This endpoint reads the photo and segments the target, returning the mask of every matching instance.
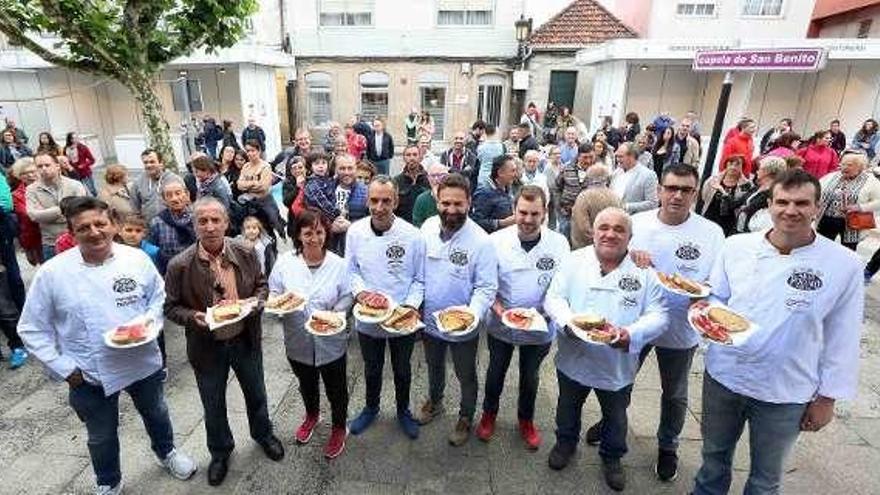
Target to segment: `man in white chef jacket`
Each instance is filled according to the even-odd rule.
[[[461,446],[468,440],[477,399],[478,387],[476,368],[476,357],[480,327],[461,336],[439,331],[433,313],[454,306],[466,306],[481,320],[495,299],[497,287],[497,264],[494,249],[488,235],[468,215],[470,204],[470,182],[460,174],[451,174],[442,180],[437,189],[437,205],[439,214],[428,219],[420,229],[426,242],[424,317],[424,345],[429,381],[429,398],[420,408],[418,421],[423,425],[429,423],[444,410],[442,401],[445,387],[446,357],[447,348],[451,353],[455,373],[459,381],[461,392],[458,422],[449,437],[450,445]]]
[[[119,412],[119,392],[125,390],[131,398],[143,421],[155,455],[170,474],[185,481],[196,472],[196,463],[187,455],[175,449],[172,426],[164,396],[162,362],[156,341],[125,349],[110,348],[105,344],[104,332],[143,316],[161,329],[163,323],[164,283],[149,257],[141,250],[112,242],[117,229],[110,218],[107,204],[93,197],[79,197],[69,201],[64,213],[79,246],[55,257],[40,267],[31,285],[17,330],[29,352],[44,364],[53,378],[67,381],[69,388],[69,403],[87,429],[89,452],[97,483],[96,494],[118,494],[123,488],[118,434]]]
[[[594,245],[574,251],[564,260],[547,293],[544,307],[555,323],[564,330],[559,333],[556,361],[559,390],[556,417],[556,442],[547,461],[552,469],[560,470],[567,466],[579,440],[582,407],[591,390],[595,390],[602,410],[602,424],[599,449],[606,484],[617,492],[625,487],[625,475],[620,460],[626,452],[627,410],[634,378],[639,365],[638,355],[644,346],[659,336],[667,328],[668,318],[661,285],[652,269],[640,269],[630,258],[627,247],[633,233],[629,216],[620,208],[607,208],[598,214],[594,223]],[[585,313],[603,317],[607,322],[620,330],[620,339],[612,346],[584,342],[574,335],[567,327],[573,316]]]
[[[696,476],[694,494],[700,495],[728,493],[731,480],[731,462],[744,426],[748,423],[751,465],[745,493],[780,493],[784,464],[801,431],[818,431],[832,420],[835,401],[854,398],[857,389],[860,336],[863,316],[864,290],[861,275],[863,265],[853,252],[815,233],[812,224],[818,213],[820,186],[816,178],[799,168],[778,175],[771,186],[769,210],[773,225],[771,229],[727,238],[710,277],[713,295],[759,327],[754,334],[738,347],[711,344],[706,354],[702,398],[702,465]]]
[[[490,235],[498,261],[499,284],[497,297],[487,318],[487,340],[489,352],[489,363],[487,371],[482,416],[476,431],[477,437],[484,441],[490,440],[493,435],[505,378],[514,350],[519,349],[519,390],[517,414],[519,430],[527,449],[537,451],[541,442],[540,434],[534,423],[535,401],[539,383],[539,369],[550,348],[555,336],[555,328],[551,325],[545,326],[543,331],[531,329],[517,329],[508,327],[501,322],[504,310],[515,308],[533,309],[543,314],[544,297],[551,280],[570,250],[567,238],[542,226],[547,214],[547,195],[543,188],[536,185],[526,185],[521,188],[514,202],[515,224]]]
[[[691,211],[697,194],[699,178],[696,168],[685,164],[675,164],[664,169],[658,190],[661,208],[636,214],[632,217],[633,233],[629,248],[639,266],[653,266],[656,270],[670,275],[677,274],[698,282],[705,282],[709,277],[716,255],[720,250],[724,241],[723,231],[718,225]],[[688,377],[693,357],[700,340],[698,334],[692,330],[686,318],[691,298],[665,291],[664,296],[669,312],[669,327],[660,337],[644,347],[640,356],[641,363],[654,348],[657,361],[662,391],[659,427],[657,431],[658,451],[655,472],[661,481],[672,481],[677,475],[677,458],[678,438],[684,425],[688,401]],[[586,436],[588,442],[598,443],[601,421],[589,429]]]
[[[368,186],[367,204],[371,215],[356,222],[349,228],[345,250],[349,272],[352,280],[352,292],[355,297],[363,291],[376,291],[391,297],[395,303],[418,310],[424,298],[424,272],[425,242],[419,230],[394,214],[398,199],[396,183],[387,176],[379,175]],[[357,321],[356,326],[365,369],[366,404],[360,415],[351,422],[350,431],[356,435],[371,427],[379,412],[386,343],[389,349],[394,378],[398,422],[406,435],[412,439],[418,438],[419,427],[410,410],[411,358],[415,342],[415,334],[401,335],[387,332],[378,325]]]

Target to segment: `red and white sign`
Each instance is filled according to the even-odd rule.
[[[814,72],[823,69],[827,58],[825,48],[791,48],[789,49],[758,49],[716,50],[698,51],[693,58],[693,71],[749,71]]]

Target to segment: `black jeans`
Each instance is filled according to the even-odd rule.
[[[309,416],[317,416],[319,412],[320,399],[319,378],[323,380],[325,392],[330,403],[333,426],[344,427],[347,421],[349,396],[348,392],[346,367],[347,355],[343,354],[339,359],[319,366],[314,366],[287,359],[299,383],[300,393],[303,399],[306,411]]]
[[[8,346],[10,350],[13,350],[24,347],[23,343],[17,333],[17,322],[12,320],[4,319],[0,319],[0,329],[6,337]]]
[[[218,347],[215,360],[194,371],[205,414],[205,422],[208,448],[213,458],[227,457],[234,448],[234,441],[227,417],[226,392],[230,368],[234,371],[245,399],[251,438],[261,443],[272,436],[272,426],[268,412],[267,397],[264,380],[261,350],[252,348],[247,341],[248,336],[243,334],[230,340],[212,343]]]
[[[386,341],[389,348],[394,380],[397,412],[399,413],[409,410],[410,405],[411,373],[411,358],[415,342],[415,334],[392,338],[375,338],[359,332],[358,334],[365,371],[366,407],[373,410],[378,410],[380,406],[380,397],[382,385],[382,377],[385,360],[385,353]]]
[[[843,236],[846,229],[846,219],[842,218],[823,216],[820,220],[817,226],[817,230],[819,234],[833,241],[840,235],[842,245],[855,252],[858,242],[852,243],[843,242]]]
[[[483,405],[484,412],[497,413],[507,371],[515,348],[519,347],[519,378],[518,419],[530,421],[534,418],[535,401],[539,385],[539,369],[544,359],[549,352],[551,344],[515,346],[496,338],[492,335],[488,335],[489,362],[487,372]]]
[[[459,406],[459,417],[471,421],[475,412],[478,389],[478,382],[476,370],[476,359],[479,337],[463,342],[448,342],[424,333],[424,348],[429,378],[429,396],[432,403],[437,404],[442,403],[446,380],[446,353],[447,347],[451,352],[455,375],[459,379],[461,396]]]
[[[676,349],[657,347],[646,345],[640,353],[640,365],[653,348],[657,359],[662,390],[660,420],[657,432],[658,445],[661,450],[676,451],[679,443],[678,438],[683,428],[687,412],[688,396],[688,377],[696,347],[685,349]]]
[[[594,389],[601,408],[602,416],[599,451],[600,456],[605,460],[620,459],[627,451],[626,439],[628,424],[626,411],[630,403],[632,384],[614,392]],[[585,401],[592,389],[573,380],[557,369],[559,392],[556,414],[556,432],[557,442],[573,451],[577,446],[580,434],[582,409]]]
[[[874,253],[869,261],[866,266],[865,270],[868,275],[871,276],[875,275],[880,269],[880,247]]]

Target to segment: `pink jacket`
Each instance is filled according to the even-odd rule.
[[[813,144],[799,150],[797,154],[804,160],[803,168],[812,175],[817,178],[821,178],[827,174],[837,170],[839,165],[839,159],[837,153],[829,146]]]

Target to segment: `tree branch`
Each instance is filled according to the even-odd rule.
[[[45,15],[51,18],[62,30],[64,26],[71,26],[71,33],[75,36],[67,36],[67,38],[80,42],[91,50],[95,56],[108,65],[108,70],[113,72],[120,76],[125,74],[126,68],[112,56],[82,27],[81,23],[71,19],[61,11],[57,2],[50,0],[40,0]],[[97,61],[95,63],[99,65]]]
[[[76,60],[56,53],[44,47],[27,36],[18,26],[17,22],[9,17],[6,13],[0,11],[0,30],[13,42],[24,47],[49,63],[62,67],[85,72],[99,73],[114,76],[116,75],[104,70],[97,64],[89,60]]]

